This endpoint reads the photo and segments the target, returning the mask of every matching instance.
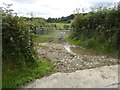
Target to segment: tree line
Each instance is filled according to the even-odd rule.
[[[73,21],[74,15],[72,13],[71,15],[64,17],[57,18],[53,18],[49,17],[47,20],[47,22],[54,23],[70,23],[71,21],[72,19]]]

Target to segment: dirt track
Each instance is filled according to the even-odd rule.
[[[47,58],[53,61],[54,63],[55,68],[57,72],[73,72],[73,71],[86,69],[99,67],[103,66],[107,66],[114,65],[118,63],[118,59],[116,59],[105,56],[97,55],[99,56],[83,55],[76,54],[69,52],[68,53],[69,49],[67,51],[66,49],[63,45],[59,44],[49,43],[39,43],[38,45],[37,43],[37,47],[36,49],[38,53],[39,56],[43,58]]]

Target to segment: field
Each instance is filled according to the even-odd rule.
[[[52,23],[50,24],[54,24],[59,28],[64,29],[64,25],[66,25],[70,26],[70,24],[68,23]]]

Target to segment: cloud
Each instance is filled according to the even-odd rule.
[[[75,9],[77,8],[85,8],[83,9],[87,12],[90,11],[90,7],[99,7],[101,5],[105,5],[109,3],[112,3],[120,1],[118,0],[103,0],[105,1],[101,0],[0,0],[0,6],[4,6],[2,5],[3,1],[5,3],[13,4],[11,8],[15,10],[14,11],[18,13],[18,15],[28,16],[30,16],[26,14],[32,12],[34,16],[37,16],[46,18],[51,17],[56,17],[54,18],[58,17],[65,16],[72,14]],[[81,9],[79,10],[82,11]]]
[[[35,3],[36,0],[11,0],[11,1],[23,4],[26,3],[33,3],[31,4]]]

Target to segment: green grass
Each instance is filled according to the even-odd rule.
[[[48,35],[41,35],[43,36],[38,36],[34,37],[34,41],[39,43],[43,43],[47,42],[48,44],[49,40],[49,37],[52,37]],[[53,43],[59,43],[58,38],[53,37]]]
[[[81,44],[81,42],[77,40],[75,40],[70,37],[66,37],[65,40],[70,44],[77,45],[75,46],[80,46]]]
[[[59,28],[64,29],[64,25],[71,25],[68,23],[52,23],[50,24],[54,24]]]
[[[33,41],[34,39],[34,42],[45,43],[43,42],[48,42],[49,38],[49,35],[43,35],[39,36],[34,37]]]
[[[2,81],[2,87],[5,88],[17,88],[22,86],[20,85],[25,85],[25,84],[30,82],[31,81],[35,79],[40,78],[46,75],[48,75],[54,71],[53,69],[53,65],[51,61],[47,60],[42,60],[44,61],[37,61],[37,66],[33,66],[29,67],[22,69],[24,68],[16,68],[12,70],[6,75],[4,73]]]

